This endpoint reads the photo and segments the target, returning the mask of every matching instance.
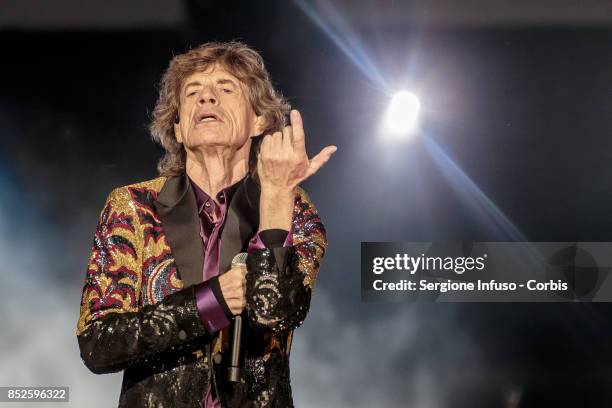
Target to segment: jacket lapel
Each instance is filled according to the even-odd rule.
[[[157,215],[161,222],[177,266],[180,277],[185,287],[203,282],[203,247],[200,235],[198,213],[196,199],[187,175],[183,175],[168,178],[154,203]],[[260,190],[250,174],[245,177],[232,196],[221,235],[219,267],[221,275],[231,268],[231,262],[234,256],[241,252],[246,252],[249,240],[257,231],[259,224],[259,202]]]
[[[179,275],[185,288],[203,281],[203,246],[199,231],[199,221],[196,200],[187,176],[183,175],[168,178],[154,203],[157,214],[160,219],[177,266]]]
[[[231,262],[235,255],[241,252],[246,252],[249,240],[257,231],[259,224],[259,207],[260,189],[249,173],[237,189],[231,200],[221,237],[219,267],[221,275],[226,272],[231,268]]]

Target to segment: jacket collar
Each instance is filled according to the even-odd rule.
[[[195,194],[186,173],[177,176],[169,177],[166,181],[154,203],[155,210],[165,232],[167,242],[170,247],[181,278],[185,287],[202,282],[203,278],[203,264],[204,260],[202,239],[199,234],[199,225],[198,212]],[[224,273],[230,268],[232,259],[236,254],[246,251],[249,239],[256,233],[259,223],[259,202],[260,190],[250,173],[238,183],[229,198],[229,206],[224,225],[221,233],[219,267],[220,273]]]

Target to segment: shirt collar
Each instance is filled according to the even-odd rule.
[[[217,201],[222,205],[228,206],[235,192],[247,176],[246,176],[232,185],[227,187],[220,191],[217,195]],[[190,182],[196,198],[197,207],[199,212],[201,212],[206,202],[212,199],[209,194],[208,194],[203,190],[188,176]]]

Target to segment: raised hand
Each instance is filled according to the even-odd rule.
[[[297,110],[292,110],[290,114],[291,125],[284,128],[282,132],[277,132],[265,136],[261,145],[258,160],[258,173],[263,190],[268,189],[272,191],[293,191],[297,185],[316,173],[330,158],[338,147],[332,145],[325,147],[315,156],[309,159],[306,152],[305,137],[301,115]]]

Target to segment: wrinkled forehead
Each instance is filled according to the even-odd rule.
[[[228,80],[233,82],[244,90],[247,90],[246,84],[231,72],[225,65],[218,62],[214,62],[216,63],[201,64],[189,73],[184,76],[181,82],[180,90],[183,90],[186,85],[193,82],[198,82],[198,80],[203,80],[210,79],[214,81],[224,80]]]

